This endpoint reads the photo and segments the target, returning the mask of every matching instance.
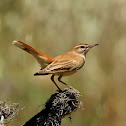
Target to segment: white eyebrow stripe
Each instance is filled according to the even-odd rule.
[[[79,45],[74,47],[77,47],[75,48],[82,46],[86,47],[83,45]]]

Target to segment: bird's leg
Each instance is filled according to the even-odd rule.
[[[59,87],[54,80],[54,76],[56,75],[52,75],[51,78],[51,79],[58,89],[59,92],[63,92],[62,91]]]
[[[70,88],[73,88],[71,86],[62,81],[61,80],[62,76],[61,74],[58,78],[58,81],[62,83]]]

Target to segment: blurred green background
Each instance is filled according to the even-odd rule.
[[[12,126],[19,126],[27,121],[44,107],[44,104],[53,92],[55,94],[56,88],[50,79],[50,75],[48,76],[35,77],[32,75],[40,69],[39,65],[33,57],[27,53],[11,44],[13,40],[20,40],[25,42],[42,52],[47,54],[53,57],[65,53],[70,50],[73,45],[82,42],[91,44],[95,43],[99,43],[100,45],[94,48],[87,54],[85,66],[77,73],[68,77],[63,78],[64,81],[80,91],[82,95],[81,100],[84,105],[84,111],[82,108],[71,114],[72,120],[72,124],[67,116],[62,120],[62,126],[126,126],[126,114],[125,110],[126,106],[126,51],[126,0],[88,0],[46,0],[1,0],[0,3],[0,100],[4,101],[8,99],[12,102],[20,103],[20,107],[24,107],[9,125]],[[59,84],[62,89],[66,86]],[[39,105],[42,105],[40,108]]]

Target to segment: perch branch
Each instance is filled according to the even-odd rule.
[[[45,108],[33,117],[22,126],[60,126],[61,124],[61,122],[62,118],[76,110],[81,107],[81,103],[82,104],[80,100],[79,101],[81,94],[80,96],[80,92],[75,89],[71,88],[67,89],[61,92],[53,94],[47,101],[45,104]]]

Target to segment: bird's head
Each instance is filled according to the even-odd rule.
[[[85,55],[85,57],[87,53],[91,48],[96,46],[100,44],[91,44],[91,45],[83,43],[81,43],[76,45],[72,48],[71,52],[72,51],[73,51],[78,54],[81,55]]]

